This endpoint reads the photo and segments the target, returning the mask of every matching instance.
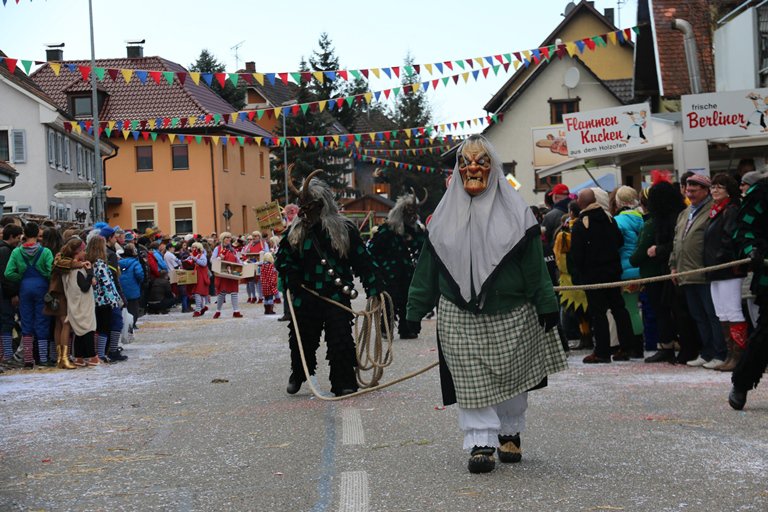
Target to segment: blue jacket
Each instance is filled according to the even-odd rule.
[[[125,296],[127,300],[134,300],[139,298],[141,294],[141,287],[144,277],[144,272],[140,263],[136,257],[124,257],[119,262],[121,273],[119,280]]]
[[[624,210],[615,216],[616,223],[624,239],[624,244],[620,250],[622,269],[621,280],[636,279],[640,277],[639,267],[633,267],[629,261],[637,246],[640,234],[643,228],[644,222],[642,215],[639,211],[633,209],[631,210]]]

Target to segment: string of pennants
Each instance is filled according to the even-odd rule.
[[[8,2],[8,0],[2,0],[3,6],[7,6],[6,5]],[[20,3],[20,0],[15,0],[15,3],[18,4]],[[32,0],[30,0],[31,3]]]
[[[350,155],[354,158],[371,162],[374,164],[401,170],[405,170],[423,172],[430,174],[438,173],[442,174],[446,172],[444,169],[408,163],[396,161],[365,155],[355,152]]]
[[[279,147],[286,145],[298,147],[353,147],[360,148],[369,142],[362,137],[369,134],[348,134],[317,136],[278,137],[219,135],[182,134],[140,130],[115,130],[103,126],[99,131],[109,137],[117,137],[122,136],[126,141],[130,136],[136,141],[158,141],[185,144],[197,143],[231,145],[256,144],[260,146]],[[448,136],[429,138],[391,139],[387,142],[393,146],[397,144],[404,144],[409,147],[428,146],[432,145],[436,142],[444,144],[451,144],[465,139],[465,136]],[[65,123],[64,129],[68,132],[81,133],[85,131],[90,135],[94,134],[92,125],[85,130],[77,123]],[[377,143],[384,144],[384,140],[378,140]]]
[[[0,57],[0,63],[4,63],[12,74],[18,67],[29,74],[32,66],[48,64],[57,77],[62,70],[80,74],[84,81],[89,80],[92,71],[101,82],[107,79],[116,80],[120,77],[128,84],[135,76],[142,84],[153,83],[160,84],[164,82],[170,85],[176,80],[183,86],[189,78],[197,86],[201,80],[209,86],[216,80],[222,87],[229,81],[236,86],[242,81],[248,84],[256,83],[263,85],[267,82],[273,85],[279,80],[285,84],[292,83],[300,85],[315,80],[321,83],[328,81],[379,78],[397,78],[425,72],[431,76],[437,76],[460,69],[468,73],[467,66],[470,70],[493,69],[495,74],[502,65],[507,72],[511,64],[516,71],[520,65],[528,66],[549,60],[555,56],[560,59],[604,47],[631,42],[634,35],[639,35],[639,26],[634,26],[572,41],[519,51],[439,62],[387,67],[324,71],[300,71],[263,73],[257,72],[240,73],[236,72],[207,73],[199,72],[179,72],[97,67],[67,63]]]
[[[461,79],[466,83],[472,77],[476,82],[479,77],[486,78],[492,69],[496,75],[501,67],[508,68],[508,64],[484,68],[431,80],[377,91],[369,91],[365,93],[297,104],[287,107],[274,107],[259,109],[245,110],[222,114],[213,114],[208,116],[174,117],[170,118],[166,117],[140,120],[122,120],[123,124],[127,122],[134,126],[150,126],[153,121],[158,128],[172,128],[192,126],[201,122],[210,123],[212,119],[218,125],[222,120],[226,124],[231,122],[260,120],[266,115],[267,119],[279,119],[280,115],[304,116],[308,112],[312,113],[335,110],[344,106],[360,105],[364,102],[369,105],[374,101],[378,102],[382,98],[387,99],[404,94],[416,93],[422,90],[427,91],[430,87],[435,89],[441,84],[446,87],[452,82],[457,85]],[[464,128],[460,123],[454,123],[453,129]],[[452,129],[448,123],[440,129],[445,130]],[[211,118],[204,121],[202,117]]]
[[[436,132],[443,132],[457,126],[465,127],[489,125],[495,124],[503,121],[504,114],[500,113],[458,122],[394,130],[343,134],[261,137],[242,137],[246,139],[250,138],[256,140],[259,145],[282,146],[287,143],[295,146],[319,143],[323,144],[327,141],[333,141],[335,144],[373,142],[377,141],[388,142],[401,136],[417,144]],[[146,121],[104,121],[99,123],[99,135],[105,134],[109,138],[114,133],[121,133],[126,140],[132,135],[137,141],[140,135],[146,140],[150,133],[157,134],[156,130],[193,127],[198,123],[203,124],[218,123],[223,119],[223,115],[209,114],[187,118],[172,118],[179,121],[174,125],[165,117],[160,123],[156,118]],[[64,122],[64,129],[69,132],[93,134],[93,123],[89,119],[73,122]],[[215,136],[224,139],[237,139],[241,137]],[[181,122],[188,119],[195,122]],[[184,137],[194,137],[186,133]]]
[[[359,153],[372,156],[379,154],[392,155],[414,155],[418,156],[435,153],[442,153],[451,148],[451,145],[442,145],[424,148],[390,149],[382,149],[360,148]]]

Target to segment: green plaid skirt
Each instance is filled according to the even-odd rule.
[[[453,378],[458,406],[465,408],[479,408],[494,405],[513,397],[539,384],[543,378],[567,368],[566,358],[556,328],[546,334],[532,305],[528,303],[509,312],[494,315],[476,314],[461,309],[441,296],[438,307],[438,333],[445,360]]]

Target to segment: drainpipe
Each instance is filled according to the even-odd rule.
[[[101,167],[103,171],[102,182],[105,188],[102,193],[105,200],[103,206],[104,220],[109,223],[109,219],[107,215],[106,193],[106,189],[107,183],[106,178],[107,172],[106,174],[107,161],[112,159],[118,156],[119,150],[119,146],[115,145],[114,152],[113,154],[107,157],[102,159],[102,165]]]
[[[216,199],[215,172],[213,145],[212,143],[209,144],[210,158],[211,173],[212,191],[213,209],[214,221],[214,231],[218,234],[219,233],[218,226],[217,208]]]
[[[701,91],[701,78],[700,74],[697,47],[692,26],[688,21],[681,19],[674,19],[671,24],[671,28],[682,32],[684,36],[684,46],[686,57],[688,72],[692,94],[699,94]]]

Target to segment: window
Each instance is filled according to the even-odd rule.
[[[57,210],[57,206],[55,202],[51,202],[49,205],[49,218],[54,220],[58,217],[56,217]]]
[[[244,147],[240,145],[239,150],[240,164],[240,173],[244,175],[245,173],[245,154]]]
[[[155,214],[156,206],[135,206],[134,204],[135,225],[139,233],[144,233],[148,227],[149,229],[156,224],[155,219]]]
[[[563,122],[563,114],[579,112],[579,106],[580,98],[572,99],[563,99],[555,100],[550,98],[548,101],[550,105],[550,120],[551,124],[559,124]]]
[[[26,150],[26,135],[25,130],[12,130],[13,158],[14,163],[25,163],[27,159]]]
[[[10,157],[9,134],[8,130],[0,130],[0,161],[4,161],[6,162],[10,161]]]
[[[222,144],[222,161],[223,171],[228,172],[229,168],[228,163],[228,149],[225,143],[223,146]]]
[[[136,153],[137,171],[153,171],[153,163],[152,146],[136,146]]]
[[[72,107],[73,113],[75,117],[92,117],[92,101],[91,97],[87,96],[81,96],[79,97],[74,97],[72,100]]]
[[[94,156],[95,156],[92,152],[88,150],[84,150],[84,158],[85,176],[88,181],[93,180],[93,176]]]
[[[265,178],[265,159],[264,152],[260,151],[259,154],[259,164],[260,178]]]
[[[243,233],[248,233],[249,231],[248,226],[248,222],[247,205],[242,205],[241,207],[242,223],[243,223],[242,230]]]
[[[550,190],[554,186],[562,181],[560,175],[555,175],[542,178],[535,174],[534,170],[535,180],[535,192],[545,192]]]
[[[192,205],[174,205],[172,209],[174,221],[174,234],[186,234],[194,232],[193,213],[193,209]]]
[[[172,170],[184,170],[189,169],[189,163],[188,146],[185,144],[181,145],[171,145],[172,159]]]

